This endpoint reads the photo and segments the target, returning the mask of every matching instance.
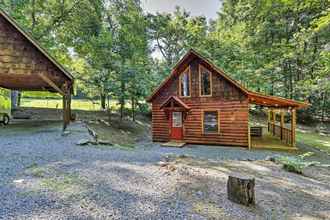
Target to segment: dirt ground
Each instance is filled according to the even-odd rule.
[[[303,175],[299,175],[284,171],[281,166],[270,161],[228,161],[214,162],[198,160],[190,158],[176,159],[168,166],[174,166],[176,171],[183,175],[181,176],[178,190],[183,198],[192,201],[192,208],[194,212],[208,219],[302,219],[306,220],[317,219],[330,219],[330,168],[311,167],[306,169]],[[229,175],[247,176],[255,179],[256,207],[247,207],[229,202],[227,198],[227,194],[226,183]]]

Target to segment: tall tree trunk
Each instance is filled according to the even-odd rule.
[[[108,118],[108,122],[111,123],[111,116],[112,110],[110,104],[110,97],[111,96],[107,95],[107,110]]]
[[[22,92],[20,91],[18,91],[17,102],[17,107],[20,107],[21,106]]]
[[[327,93],[326,90],[323,94],[323,98],[322,111],[321,116],[321,120],[323,123],[325,118],[326,104],[326,99]]]
[[[120,104],[120,119],[122,120],[124,116],[124,112],[125,100],[125,83],[123,79],[121,79],[121,89]]]
[[[106,109],[106,95],[103,93],[101,93],[100,97],[101,101],[100,99],[101,103],[101,107],[103,110]]]
[[[135,99],[132,95],[131,101],[132,109],[132,119],[135,123]]]

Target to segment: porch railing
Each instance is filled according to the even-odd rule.
[[[288,145],[291,145],[292,143],[292,130],[269,122],[268,125],[268,132],[272,134],[274,136],[279,137],[282,142]]]

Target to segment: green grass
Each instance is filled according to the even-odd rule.
[[[61,109],[62,107],[62,99],[60,98],[56,99],[52,98],[22,98],[21,103],[21,107],[25,107],[44,108],[48,108]],[[72,99],[71,106],[72,110],[83,110],[92,111],[99,110],[101,109],[101,105],[99,100],[95,100],[81,99]],[[119,106],[115,100],[110,100],[110,105],[112,110],[118,110]],[[127,103],[125,107],[130,109],[130,105],[127,101]]]
[[[61,109],[62,107],[62,99],[49,99],[43,98],[45,99],[36,98],[38,99],[32,98],[23,98],[22,100],[21,107],[26,107],[45,108],[54,108]],[[100,102],[98,101],[92,101],[84,99],[78,99],[80,100],[73,99],[71,105],[73,110],[99,110],[100,108]]]
[[[52,191],[64,193],[73,192],[78,191],[78,190],[81,186],[83,182],[79,177],[78,175],[72,174],[64,174],[61,176],[57,177],[43,178],[41,182],[41,186],[48,189]]]
[[[304,132],[298,131],[297,134],[297,141],[313,147],[317,148],[330,154],[330,137],[328,136],[323,136],[317,133],[308,132]]]

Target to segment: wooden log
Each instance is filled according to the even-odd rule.
[[[229,176],[227,184],[227,189],[228,199],[236,203],[248,206],[256,204],[255,203],[255,191],[254,193],[255,179],[253,178],[241,177],[233,176]]]

